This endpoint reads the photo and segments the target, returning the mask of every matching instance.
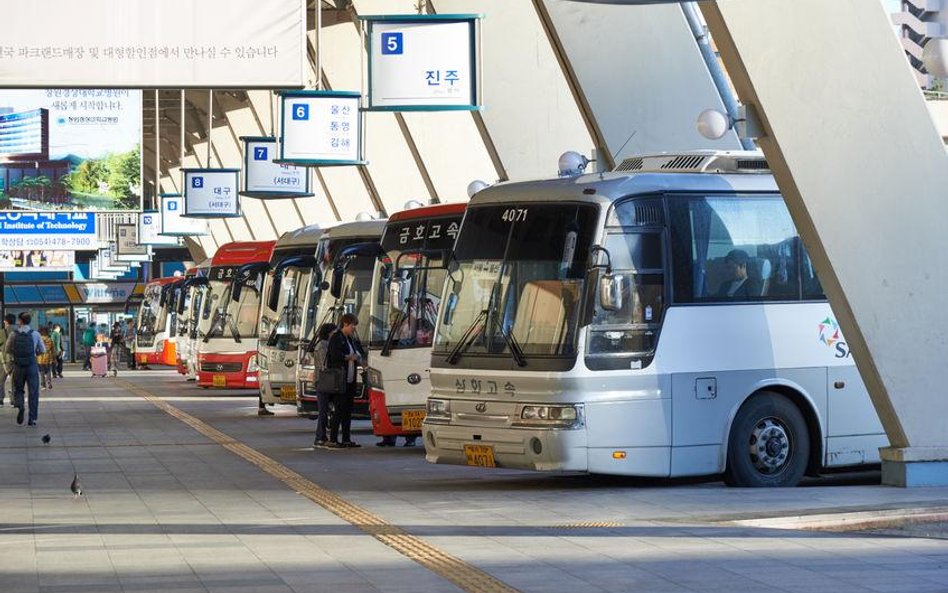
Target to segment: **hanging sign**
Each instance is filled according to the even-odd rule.
[[[133,211],[141,209],[142,90],[66,89],[57,88],[41,90],[0,89],[0,202],[6,203],[5,209],[44,211]],[[6,34],[11,30],[4,3],[4,33],[0,41],[0,87],[5,66],[18,60],[3,60]]]
[[[138,230],[139,243],[143,245],[160,246],[179,246],[179,239],[175,237],[161,235],[161,215],[160,210],[146,210],[139,215]]]
[[[177,237],[186,236],[199,236],[209,234],[208,223],[200,219],[184,217],[184,197],[179,194],[162,194],[160,197],[161,235]]]
[[[123,274],[129,270],[131,266],[128,264],[115,261],[114,244],[110,244],[109,246],[98,250],[99,271]]]
[[[94,214],[82,212],[41,213],[29,212],[0,212],[0,249],[38,249],[83,250],[95,249],[97,245],[96,232],[96,219]]]
[[[185,190],[184,195],[185,211],[183,216],[188,217],[219,218],[234,217],[240,217],[239,200],[239,169],[183,169]]]
[[[140,262],[147,262],[151,261],[153,255],[149,246],[140,244],[138,237],[138,225],[135,223],[124,223],[116,225],[116,239],[114,257],[114,261],[123,263]]]
[[[360,17],[368,23],[368,67],[369,77],[368,110],[404,111],[439,110],[479,110],[478,55],[478,24],[480,17],[476,15],[407,15],[403,16],[374,16]]]
[[[362,157],[362,117],[360,109],[361,94],[354,92],[332,91],[289,91],[281,94],[282,107],[280,153],[277,163],[315,166],[364,164]]]
[[[243,189],[239,195],[255,198],[270,199],[308,197],[314,195],[310,191],[308,168],[273,162],[278,153],[279,144],[274,137],[241,137],[244,145]]]
[[[185,88],[302,88],[307,81],[306,3],[301,0],[267,0],[264,11],[259,0],[228,0],[224,10],[222,3],[187,0],[162,0],[156,3],[107,0],[3,0],[3,35],[0,44],[0,87],[30,87],[60,85],[68,87]]]
[[[0,251],[0,272],[35,271],[73,271],[75,262],[75,251],[23,250],[14,250],[12,251]]]
[[[100,269],[98,258],[94,258],[89,261],[89,279],[115,279],[117,278],[122,274],[118,273],[106,272]]]

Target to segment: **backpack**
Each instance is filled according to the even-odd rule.
[[[22,367],[28,367],[36,362],[35,346],[33,340],[33,330],[26,332],[17,332],[14,338],[13,349],[13,357],[16,365]]]
[[[90,347],[94,345],[96,340],[96,329],[92,326],[88,326],[84,331],[82,338],[82,342],[84,346]]]

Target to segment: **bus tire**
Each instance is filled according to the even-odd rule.
[[[736,416],[732,425],[728,442],[727,461],[724,477],[728,486],[749,487],[795,487],[806,472],[810,453],[810,442],[807,425],[804,416],[795,404],[785,396],[772,392],[763,391],[754,395],[743,404]]]

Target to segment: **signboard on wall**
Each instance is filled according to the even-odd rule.
[[[407,15],[403,16],[372,16],[362,17],[368,24],[369,93],[367,109],[397,111],[428,110],[479,110],[478,58],[479,54],[478,15]]]
[[[61,89],[27,90],[1,89],[0,94],[0,210],[60,211],[65,210],[127,211],[141,209],[142,92],[138,90],[106,89]],[[0,58],[0,73],[3,69],[4,60]],[[0,38],[0,56],[4,41]],[[11,27],[3,27],[5,35]]]
[[[188,217],[223,218],[240,216],[239,201],[239,169],[183,169],[185,191],[184,195],[185,211],[183,216]]]
[[[208,234],[208,223],[204,220],[184,217],[184,198],[179,194],[162,194],[160,198],[161,235],[177,237],[184,236],[199,236]]]
[[[362,164],[362,115],[360,109],[361,95],[355,92],[333,91],[289,91],[281,94],[282,108],[280,150],[278,163],[317,166]]]
[[[176,246],[180,243],[176,237],[166,236],[161,235],[161,215],[160,210],[145,210],[139,216],[138,229],[139,243],[143,245],[162,246]]]
[[[39,250],[18,250],[6,251],[0,251],[0,272],[35,271],[48,272],[52,271],[65,272],[72,272],[75,264],[75,251]]]
[[[301,88],[306,82],[306,4],[304,0],[267,0],[265,11],[258,0],[228,0],[225,10],[220,3],[189,0],[162,0],[158,3],[97,0],[66,2],[59,0],[4,0],[3,5],[3,35],[0,39],[0,86],[37,87],[59,85],[72,87],[269,88]]]
[[[136,283],[132,282],[126,283],[77,283],[75,286],[83,302],[89,304],[120,303],[125,302],[135,289]]]
[[[91,213],[49,212],[40,213],[32,212],[0,212],[0,248],[7,249],[89,250],[97,248],[95,215]]]
[[[240,195],[254,198],[269,199],[308,197],[314,195],[310,191],[310,177],[308,168],[273,162],[279,152],[279,143],[275,137],[242,137],[244,148],[243,189]]]

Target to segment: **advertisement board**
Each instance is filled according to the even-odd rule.
[[[95,214],[70,212],[54,213],[19,212],[0,212],[0,249],[88,250],[97,248]]]
[[[90,304],[120,303],[125,302],[135,289],[136,283],[132,282],[126,283],[79,283],[75,284],[83,303]]]
[[[60,89],[28,90],[0,89],[0,210],[65,211],[125,211],[141,209],[142,92],[138,90],[106,89]],[[4,42],[0,39],[0,54]],[[0,72],[4,61],[0,58]]]
[[[146,210],[139,214],[138,231],[139,243],[143,245],[160,246],[177,246],[180,240],[176,237],[161,235],[161,214],[160,210]]]
[[[368,23],[368,71],[369,87],[367,110],[405,111],[422,110],[479,110],[478,89],[478,15],[440,15],[372,16],[362,17]]]
[[[362,114],[360,110],[360,93],[339,91],[290,91],[282,93],[280,153],[278,163],[321,166],[362,164]]]
[[[209,231],[207,222],[198,218],[184,218],[184,197],[179,194],[162,194],[160,198],[161,235],[176,237],[208,235]]]
[[[262,199],[275,199],[308,197],[314,195],[310,191],[310,177],[308,168],[273,162],[279,152],[279,143],[275,137],[241,137],[244,145],[243,189],[239,195]]]
[[[302,88],[306,82],[306,0],[267,0],[265,11],[258,0],[230,0],[226,3],[167,0],[159,2],[117,2],[113,0],[3,0],[3,34],[0,38],[0,86],[37,87],[60,85],[69,87],[180,88]]]
[[[183,216],[190,217],[223,218],[240,216],[239,199],[239,169],[182,169],[184,177],[184,199],[185,211]]]
[[[72,272],[75,264],[75,251],[41,250],[0,250],[0,272],[37,271],[49,272],[53,271],[60,272]]]

